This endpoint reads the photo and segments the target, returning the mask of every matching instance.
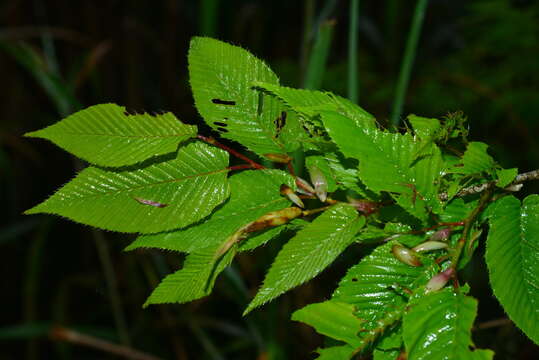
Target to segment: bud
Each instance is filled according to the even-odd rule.
[[[375,201],[356,199],[349,197],[347,197],[348,202],[360,212],[366,215],[369,215],[377,211],[379,207],[379,203],[375,202]]]
[[[269,160],[273,162],[282,163],[289,163],[292,159],[291,157],[285,154],[279,154],[270,153],[262,155],[265,157]]]
[[[318,167],[313,165],[309,167],[309,171],[311,180],[314,186],[315,192],[318,198],[323,202],[327,199],[327,180],[323,173]]]
[[[304,205],[302,201],[299,197],[299,196],[295,194],[293,190],[288,186],[286,184],[282,184],[280,188],[280,191],[281,195],[284,195],[288,197],[293,203],[302,208],[304,208]]]
[[[311,184],[310,184],[305,180],[299,177],[296,177],[295,181],[297,186],[298,186],[298,192],[300,192],[306,195],[312,195],[315,193],[315,189],[313,188]]]
[[[452,229],[450,228],[443,228],[445,229],[441,229],[432,234],[429,240],[434,241],[446,241],[449,237],[451,235]]]
[[[455,271],[453,267],[449,267],[449,268],[442,272],[432,277],[429,281],[426,286],[426,291],[427,293],[437,291],[443,288],[447,283],[453,275]]]
[[[395,257],[396,258],[403,263],[416,267],[423,266],[419,258],[414,251],[399,244],[394,244],[392,247],[392,252]]]
[[[413,250],[417,252],[425,252],[437,250],[447,248],[447,243],[438,241],[427,241],[414,247]]]

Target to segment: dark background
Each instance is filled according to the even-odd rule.
[[[245,47],[269,63],[285,85],[302,87],[308,55],[319,24],[328,19],[335,19],[334,34],[322,88],[346,96],[348,23],[349,1],[253,1],[241,0],[219,1],[120,1],[4,0],[0,2],[0,194],[1,204],[0,249],[1,300],[0,319],[0,359],[111,359],[115,357],[104,352],[51,339],[67,335],[50,329],[57,324],[79,333],[125,345],[165,359],[303,359],[324,341],[309,327],[290,321],[290,313],[306,304],[328,298],[348,266],[356,262],[362,250],[353,248],[319,277],[243,319],[241,313],[263,279],[264,274],[280,245],[278,241],[250,256],[242,256],[219,278],[212,296],[186,305],[153,306],[144,310],[140,307],[160,278],[181,266],[181,256],[154,251],[121,253],[133,236],[123,234],[105,233],[52,216],[24,216],[20,213],[41,201],[72,177],[82,164],[46,141],[23,138],[23,134],[49,125],[81,107],[112,101],[137,111],[172,111],[185,122],[200,123],[188,85],[186,62],[189,38],[203,33]],[[431,0],[427,11],[403,112],[438,118],[452,111],[462,110],[469,118],[471,139],[491,144],[490,151],[505,167],[518,167],[521,173],[539,167],[538,115],[539,111],[539,2],[530,0]],[[385,124],[389,117],[402,56],[416,1],[361,1],[358,62],[360,91],[359,104]],[[479,256],[464,273],[480,303],[477,324],[502,319],[473,332],[477,346],[495,349],[498,359],[538,359],[538,349],[508,321],[490,291],[483,262]],[[536,184],[527,184],[521,195],[539,190]]]

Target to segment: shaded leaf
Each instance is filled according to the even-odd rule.
[[[478,142],[470,142],[462,158],[462,166],[453,168],[452,172],[458,173],[465,174],[469,175],[491,170],[495,164],[494,160],[487,152],[488,145],[484,143]]]
[[[141,114],[129,115],[124,107],[113,104],[101,104],[89,107],[73,114],[61,121],[46,128],[25,134],[25,136],[47,139],[69,152],[95,165],[109,167],[117,167],[131,165],[155,156],[166,154],[176,151],[178,144],[197,135],[197,126],[183,124],[171,113],[166,113],[159,115]]]
[[[213,209],[227,198],[229,193],[227,178],[228,153],[199,142],[194,142],[180,148],[175,159],[149,165],[143,168],[113,171],[94,167],[86,168],[75,178],[44,202],[27,211],[26,214],[43,213],[50,213],[64,216],[75,221],[109,230],[128,232],[153,233],[186,226],[198,221],[211,213]],[[143,204],[135,198],[156,202],[167,206],[157,207]]]
[[[497,179],[496,186],[502,188],[503,188],[509,185],[513,182],[515,178],[518,174],[518,169],[516,168],[512,168],[508,169],[500,169],[496,170],[496,175]]]
[[[341,346],[335,346],[327,348],[321,348],[315,351],[320,355],[315,360],[349,360],[352,355],[354,351],[353,347],[349,345],[345,345]]]
[[[291,319],[295,321],[300,321],[309,325],[315,328],[317,332],[324,335],[344,342],[354,347],[360,346],[360,341],[357,334],[361,327],[362,321],[354,315],[355,309],[353,305],[332,300],[323,302],[312,304],[294,312]]]
[[[488,237],[485,257],[489,271],[490,282],[495,295],[511,319],[531,339],[539,345],[539,195],[531,195],[526,198],[521,205],[519,200],[512,196],[504,197],[492,205],[490,220],[490,229]]]
[[[354,241],[354,236],[365,223],[365,218],[358,216],[354,208],[346,204],[337,204],[329,209],[300,231],[281,249],[266,276],[263,285],[245,311],[244,314],[289,290],[313,278],[330,264],[349,245]]]

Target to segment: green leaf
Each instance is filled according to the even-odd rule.
[[[174,159],[149,165],[143,168],[112,171],[94,167],[86,168],[74,179],[59,190],[46,201],[27,211],[26,214],[43,213],[50,213],[64,216],[75,221],[113,231],[151,233],[187,226],[209,215],[215,207],[224,201],[229,196],[229,189],[226,177],[228,173],[228,153],[217,148],[198,142],[194,142],[180,148]]]
[[[484,143],[478,142],[470,142],[462,158],[462,166],[453,168],[452,171],[456,173],[465,174],[469,175],[491,170],[495,164],[494,160],[487,152],[488,145]]]
[[[394,241],[378,247],[358,264],[350,268],[345,276],[340,282],[332,297],[332,300],[353,304],[356,308],[356,315],[367,322],[374,322],[383,319],[406,304],[406,300],[401,294],[400,288],[412,290],[426,283],[436,272],[436,265],[425,261],[425,266],[415,267],[402,263],[393,256],[391,249]]]
[[[491,285],[494,293],[511,319],[531,339],[539,345],[539,195],[531,195],[526,198],[521,206],[519,200],[512,196],[504,197],[493,204],[490,220],[490,229],[487,241],[486,258]]]
[[[318,115],[322,111],[335,111],[354,120],[359,127],[375,128],[375,120],[373,116],[349,100],[328,92],[291,88],[269,83],[256,82],[254,86],[280,99],[286,106],[304,116],[311,117]]]
[[[434,118],[429,118],[421,117],[411,114],[407,118],[411,124],[415,134],[422,140],[431,140],[435,138],[438,133],[441,129],[441,126],[439,120]]]
[[[266,276],[263,285],[245,311],[244,314],[261,305],[275,298],[285,292],[311,279],[332,263],[335,258],[349,245],[354,241],[354,236],[365,223],[365,218],[357,216],[357,211],[348,204],[337,204],[326,211],[307,226],[298,232],[280,251]]]
[[[243,226],[269,212],[278,210],[288,207],[290,203],[287,198],[280,195],[279,188],[281,184],[286,184],[293,188],[295,187],[293,178],[285,172],[278,170],[252,170],[233,175],[229,178],[230,190],[230,199],[201,224],[194,224],[188,228],[162,233],[139,236],[126,250],[132,250],[138,248],[158,248],[189,253],[210,246],[222,243],[234,233]]]
[[[321,348],[315,351],[320,355],[315,360],[349,360],[353,354],[354,348],[349,345],[344,345],[342,346],[335,346],[327,348]]]
[[[332,300],[319,303],[311,304],[293,313],[292,320],[296,321],[300,321],[309,325],[315,328],[317,332],[324,335],[344,342],[354,347],[360,346],[360,341],[357,335],[358,331],[361,327],[362,321],[354,315],[355,309],[353,305]]]
[[[472,345],[471,334],[471,328],[476,314],[477,304],[476,300],[461,293],[457,294],[450,287],[441,291],[417,298],[412,301],[410,309],[403,317],[403,334],[405,346],[410,360],[451,359],[459,360],[476,359],[492,359],[493,352],[489,350],[469,350]]]
[[[199,37],[194,37],[191,41],[188,59],[190,80],[196,107],[207,124],[213,129],[219,131],[223,137],[237,141],[259,155],[270,154],[285,154],[298,148],[303,132],[297,120],[292,117],[286,117],[286,121],[282,120],[284,108],[280,101],[274,97],[265,95],[253,89],[253,83],[257,81],[278,84],[278,78],[265,63],[255,57],[246,50],[214,39]],[[277,123],[285,123],[282,129]]]
[[[208,295],[211,291],[217,277],[232,261],[236,251],[235,246],[221,258],[216,259],[214,255],[219,245],[199,250],[188,255],[182,269],[164,278],[146,301],[144,307],[152,304],[175,303],[185,303]]]
[[[518,169],[516,168],[511,168],[509,169],[497,169],[496,172],[497,181],[496,184],[497,187],[503,188],[509,185],[513,182],[515,178],[518,174]]]
[[[410,134],[404,134],[384,132],[376,129],[360,128],[352,120],[333,112],[323,112],[322,118],[331,138],[335,141],[344,155],[359,160],[359,176],[363,183],[371,190],[377,193],[384,191],[403,193],[410,193],[410,187],[413,186],[420,196],[415,197],[424,198],[432,207],[439,203],[437,195],[440,172],[442,166],[441,151],[433,144],[429,155],[416,160],[415,155],[419,149],[420,144],[416,142]]]
[[[74,114],[59,122],[44,129],[28,133],[25,136],[47,139],[69,152],[95,165],[109,167],[117,167],[131,165],[155,156],[166,154],[176,151],[178,144],[197,135],[197,127],[181,123],[172,113],[166,113],[159,115],[141,114],[129,115],[124,107],[113,104],[102,104],[89,107]]]

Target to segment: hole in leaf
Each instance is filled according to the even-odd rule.
[[[218,127],[217,130],[221,132],[226,132],[224,133],[228,132],[228,130],[222,127]]]
[[[286,121],[287,113],[283,111],[279,117],[274,121],[274,123],[276,127],[276,137],[278,137],[282,128],[286,125]]]
[[[352,282],[356,282],[359,280],[356,278],[352,278],[352,280],[351,278]]]
[[[226,123],[220,122],[214,122],[215,125],[222,127],[226,127],[227,125]]]
[[[234,101],[229,100],[215,99],[211,99],[212,103],[222,105],[227,105],[232,106],[236,104],[236,102]]]

